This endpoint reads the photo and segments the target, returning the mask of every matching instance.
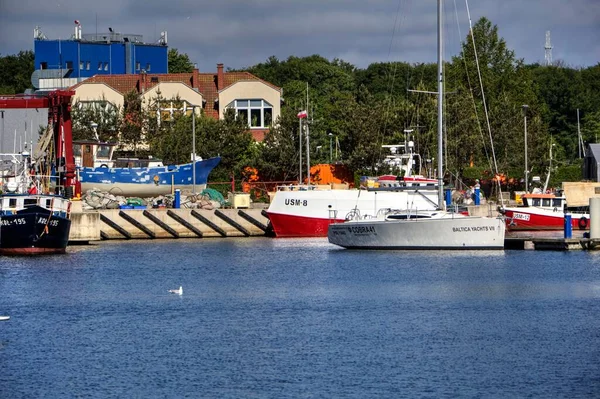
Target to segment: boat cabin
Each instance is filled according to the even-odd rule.
[[[108,167],[110,168],[114,167],[113,154],[117,144],[116,143],[100,142],[92,140],[80,140],[76,141],[73,141],[73,152],[75,160],[75,165],[78,167]]]
[[[132,158],[117,158],[114,163],[114,167],[119,168],[135,168],[139,167],[143,168],[152,167],[160,167],[164,166],[161,160],[154,158],[150,157],[146,159]]]
[[[551,210],[558,209],[563,209],[565,202],[565,197],[558,197],[553,194],[524,194],[522,197],[524,207],[535,207],[551,209]]]
[[[11,194],[5,194],[0,197],[0,215],[12,215],[29,208],[38,207],[51,211],[53,215],[60,216],[68,218],[70,214],[70,207],[71,203],[68,199],[58,196],[46,195]]]

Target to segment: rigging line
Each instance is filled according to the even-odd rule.
[[[475,119],[477,123],[477,128],[480,134],[484,148],[484,150],[490,169],[492,169],[492,164],[488,152],[486,141],[484,138],[483,131],[478,115],[477,107],[473,93],[473,88],[471,82],[468,68],[465,57],[462,57],[463,64],[465,68],[465,73],[467,80],[469,91],[470,97],[472,101],[473,106],[475,115]],[[456,4],[456,0],[454,0],[455,12],[456,21],[460,38],[462,34],[460,30],[460,26],[458,18],[458,13]]]
[[[395,78],[398,66],[397,63],[391,63],[391,54],[397,28],[399,30],[405,19],[407,13],[400,13],[404,2],[403,0],[399,0],[396,10],[392,32],[392,34],[388,48],[388,61],[391,65],[390,75],[390,80],[388,84],[388,91],[387,108],[384,113],[385,116],[383,130],[380,134],[380,144],[383,145],[383,140],[388,128],[387,124],[388,118],[391,112],[393,101],[393,92],[395,84]],[[379,151],[379,155],[382,156],[382,149],[380,146]],[[402,14],[402,19],[398,18]]]
[[[498,175],[498,170],[496,158],[492,136],[490,123],[489,121],[489,117],[485,95],[483,89],[483,83],[480,70],[478,57],[476,48],[469,7],[468,4],[468,0],[465,0],[467,11],[470,29],[474,52],[477,68],[483,103],[488,131],[490,142],[491,149],[494,163],[494,167],[495,175]]]

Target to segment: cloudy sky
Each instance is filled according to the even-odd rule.
[[[283,61],[290,56],[320,55],[330,59],[339,58],[363,69],[373,62],[397,61],[416,62],[434,62],[436,55],[436,1],[429,0],[177,0],[0,0],[0,54],[5,55],[33,49],[33,28],[38,25],[49,39],[68,39],[72,33],[75,19],[81,22],[84,33],[106,33],[110,25],[116,32],[143,34],[145,42],[155,42],[163,31],[168,31],[168,46],[188,54],[202,72],[216,71],[216,63],[224,63],[226,68],[242,68],[262,62],[273,55]],[[561,60],[569,66],[584,67],[600,63],[600,0],[470,0],[468,4],[473,23],[484,16],[497,26],[500,34],[517,56],[529,63],[544,62],[545,31],[551,31],[553,61]],[[466,0],[445,0],[445,59],[456,53],[469,28]]]

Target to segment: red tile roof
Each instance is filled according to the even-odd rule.
[[[219,113],[215,100],[218,100],[218,91],[228,87],[237,82],[242,81],[259,81],[269,86],[278,91],[282,91],[280,88],[255,76],[248,72],[223,72],[223,87],[217,88],[217,73],[200,73],[196,70],[191,73],[153,74],[146,73],[145,82],[142,80],[143,74],[111,75],[96,75],[69,88],[74,90],[83,84],[90,83],[104,83],[124,95],[133,90],[139,93],[146,91],[161,82],[180,82],[198,90],[202,95],[205,101],[204,112],[208,116],[218,119]],[[157,78],[154,83],[152,78]]]

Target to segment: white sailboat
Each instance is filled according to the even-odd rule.
[[[443,98],[442,25],[442,0],[438,0],[438,204],[439,210],[420,212],[381,210],[374,219],[357,219],[329,225],[328,232],[329,243],[352,249],[504,249],[505,225],[503,218],[467,216],[457,213],[444,211],[443,194]]]

